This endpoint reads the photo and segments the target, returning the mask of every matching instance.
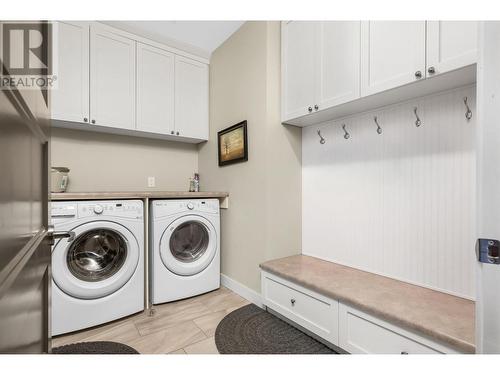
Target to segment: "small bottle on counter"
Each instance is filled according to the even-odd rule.
[[[199,175],[198,173],[194,173],[194,190],[195,192],[199,192],[200,190],[200,182]]]
[[[195,192],[195,182],[194,178],[189,178],[189,192]]]

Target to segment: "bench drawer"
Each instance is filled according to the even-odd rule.
[[[432,341],[395,326],[344,304],[340,304],[339,309],[339,346],[350,353],[387,354],[439,354],[449,352],[453,352]]]
[[[265,305],[310,331],[315,334],[338,346],[338,302],[325,297],[271,274],[262,271],[262,292]]]

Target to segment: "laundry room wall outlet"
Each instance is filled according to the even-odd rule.
[[[152,188],[156,186],[155,181],[155,177],[148,177],[147,181],[148,187]]]

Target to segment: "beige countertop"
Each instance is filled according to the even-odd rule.
[[[85,200],[108,199],[143,199],[147,198],[152,199],[162,199],[179,198],[183,199],[196,198],[217,198],[221,199],[229,197],[229,193],[225,192],[196,192],[174,191],[131,191],[129,192],[75,192],[55,193],[51,193],[51,198],[53,201],[70,200]]]
[[[475,303],[472,301],[382,276],[304,255],[297,255],[269,261],[261,264],[261,269],[298,284],[326,296],[345,303],[392,323],[435,339],[461,352],[470,353],[475,353]]]

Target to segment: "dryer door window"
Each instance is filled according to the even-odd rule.
[[[209,234],[206,227],[198,221],[188,221],[176,227],[171,235],[169,243],[171,254],[178,260],[182,262],[193,262],[199,259],[207,250],[209,242]]]
[[[175,220],[165,229],[160,239],[159,248],[160,256],[163,263],[171,272],[181,276],[187,276],[194,275],[201,272],[210,265],[218,251],[218,241],[217,234],[213,225],[210,221],[203,217],[196,215],[186,215]]]
[[[78,236],[71,245],[68,250],[67,257],[67,266],[71,273],[78,279],[89,282],[95,282],[104,280],[112,276],[118,272],[124,264],[128,252],[126,241],[119,233],[109,229],[92,229]]]

